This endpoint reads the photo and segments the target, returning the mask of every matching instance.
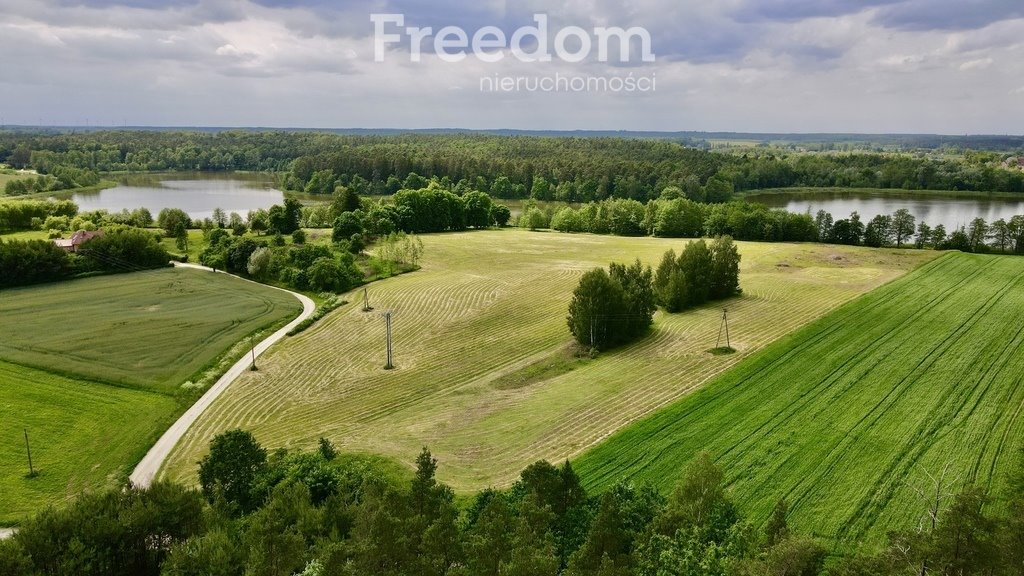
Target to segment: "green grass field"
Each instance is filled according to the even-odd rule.
[[[128,476],[132,464],[141,458],[163,428],[170,425],[177,401],[165,395],[58,376],[42,371],[0,362],[0,514],[0,525],[11,524],[36,511],[44,504],[58,504],[72,498],[85,490],[108,486]],[[30,436],[33,464],[39,475],[30,479],[23,433],[27,429]]]
[[[222,275],[193,270],[165,269],[124,275],[100,277],[5,291],[0,298],[0,316],[5,320],[0,334],[0,359],[42,369],[104,381],[171,392],[241,338],[260,329],[298,315],[302,306],[290,294]]]
[[[0,197],[4,196],[4,188],[9,181],[20,180],[34,177],[34,175],[30,173],[25,173],[9,169],[2,169],[0,172]]]
[[[948,490],[957,490],[968,482],[999,490],[1001,474],[1024,446],[1024,418],[1024,281],[1020,259],[950,254],[842,308],[752,356],[699,391],[620,432],[574,462],[589,489],[603,489],[622,479],[646,481],[667,489],[676,482],[685,464],[701,451],[708,451],[725,470],[733,493],[743,508],[764,520],[779,497],[791,504],[791,524],[801,531],[849,542],[883,538],[887,529],[912,528],[928,508],[914,488],[929,488],[928,474],[939,476],[947,469]]]
[[[657,315],[652,335],[637,344],[579,364],[564,360],[570,338],[565,319],[571,294],[583,272],[616,261],[641,260],[656,265],[667,248],[681,249],[686,241],[501,230],[424,236],[425,254],[421,271],[372,284],[368,294],[375,313],[363,313],[361,293],[346,296],[350,304],[328,315],[313,328],[273,349],[262,361],[259,372],[246,374],[204,414],[172,455],[164,475],[194,481],[195,466],[214,434],[235,427],[249,428],[268,447],[311,448],[323,434],[344,450],[380,454],[408,463],[426,444],[440,460],[439,477],[461,491],[509,485],[525,465],[542,458],[557,461],[574,456],[634,421],[678,399],[753,352],[852,299],[934,258],[936,253],[812,245],[741,243],[743,296],[728,302],[735,355],[713,356],[705,351],[715,346],[722,309],[716,306],[672,316]],[[397,370],[384,372],[384,322],[378,312],[393,309]]]
[[[186,380],[215,362],[249,334],[295,317],[302,307],[290,294],[221,274],[181,269],[164,270],[91,278],[0,292],[0,453],[0,526],[11,524],[46,505],[60,503],[84,490],[115,486],[127,478],[136,462],[197,393],[179,388]],[[23,434],[26,427],[31,435],[33,460],[41,475],[26,479],[28,469]]]

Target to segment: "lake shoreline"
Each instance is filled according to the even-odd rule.
[[[1024,193],[944,190],[908,190],[900,188],[865,188],[843,187],[792,187],[790,188],[774,188],[751,190],[736,193],[734,197],[751,202],[756,202],[755,198],[763,196],[794,195],[792,196],[827,194],[856,194],[886,196],[894,196],[928,198],[973,199],[1018,200],[1024,201]]]

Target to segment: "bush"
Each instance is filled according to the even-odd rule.
[[[0,203],[0,232],[11,231],[32,230],[32,218],[42,218],[45,224],[46,218],[52,216],[63,216],[69,219],[74,217],[78,211],[77,205],[70,201],[19,201],[13,202]]]
[[[334,242],[339,242],[349,240],[353,235],[362,233],[364,229],[363,225],[358,215],[353,212],[344,212],[335,221],[332,234],[332,238]]]
[[[340,260],[333,257],[323,257],[316,259],[308,269],[308,280],[310,289],[320,292],[344,292],[349,290],[361,281],[361,274],[355,266],[351,255],[345,255],[349,257]]]
[[[170,255],[156,240],[153,234],[139,228],[114,228],[106,231],[104,235],[95,237],[83,244],[79,252],[94,264],[95,269],[107,271],[129,271],[142,268],[147,269],[167,266],[170,260]]]
[[[520,217],[518,223],[520,228],[525,228],[531,230],[536,230],[546,228],[551,224],[543,211],[536,207],[529,207]]]
[[[511,219],[511,212],[508,206],[502,204],[492,205],[491,212],[491,219],[494,223],[494,224],[500,228],[506,227]]]
[[[50,241],[44,240],[16,241],[5,241],[0,238],[0,270],[4,270],[0,277],[0,287],[14,287],[56,281],[70,277],[74,272],[68,253]]]

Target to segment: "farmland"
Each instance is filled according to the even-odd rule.
[[[298,314],[301,308],[296,300],[287,293],[224,276],[194,271],[166,269],[123,276],[104,277],[5,291],[0,301],[0,311],[5,325],[0,343],[0,359],[57,372],[78,375],[97,380],[170,392],[244,336]]]
[[[8,524],[37,511],[42,504],[56,504],[72,498],[85,490],[111,485],[114,479],[127,477],[133,462],[142,456],[148,445],[170,421],[176,405],[175,400],[165,395],[59,376],[42,371],[0,362],[0,438],[4,439],[0,444],[0,525]],[[40,475],[27,479],[28,467],[23,436],[24,428],[30,432],[34,468]]]
[[[361,312],[361,295],[349,295],[350,304],[329,315],[312,329],[272,350],[262,361],[259,372],[246,374],[203,415],[171,456],[164,476],[193,481],[196,465],[213,434],[244,426],[268,447],[311,448],[323,434],[345,451],[376,453],[407,462],[426,444],[440,461],[439,478],[461,491],[509,484],[523,466],[542,458],[556,461],[571,457],[639,418],[682,397],[748,355],[856,297],[934,258],[936,253],[828,246],[741,243],[743,296],[728,302],[735,355],[713,356],[705,352],[716,344],[722,309],[711,306],[681,315],[656,315],[653,333],[637,344],[583,363],[565,360],[570,339],[565,320],[571,293],[583,271],[615,261],[641,260],[655,265],[666,249],[683,247],[683,241],[534,233],[508,230],[426,236],[421,271],[373,284],[368,294],[375,313]],[[397,370],[383,372],[384,323],[378,312],[393,310]]]
[[[731,489],[743,509],[764,520],[777,500],[785,497],[791,507],[790,523],[802,532],[849,542],[882,539],[888,529],[914,527],[928,507],[916,490],[935,491],[927,476],[946,477],[945,491],[955,491],[970,483],[999,491],[1002,477],[1024,444],[1024,385],[1024,279],[1017,259],[951,254],[843,307],[759,352],[699,391],[629,427],[574,462],[589,488],[601,490],[622,479],[650,482],[664,488],[674,484],[683,465],[705,450],[726,470]]]
[[[0,525],[12,524],[47,504],[63,502],[82,491],[115,486],[126,478],[137,461],[197,392],[181,388],[187,379],[206,368],[247,335],[296,316],[301,305],[287,293],[226,276],[192,270],[166,269],[125,275],[99,277],[28,288],[6,290],[0,293],[0,427]],[[37,478],[25,478],[28,469],[22,430],[29,430]]]

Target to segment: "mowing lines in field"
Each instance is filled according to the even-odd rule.
[[[628,428],[577,460],[578,468],[589,486],[603,488],[623,477],[648,480],[668,488],[687,461],[707,449],[725,468],[739,503],[758,516],[766,518],[777,499],[784,498],[791,504],[792,522],[802,530],[844,540],[881,539],[888,530],[911,526],[926,508],[912,488],[929,472],[936,474],[948,465],[966,481],[995,486],[1005,454],[1021,448],[1021,423],[1017,415],[1024,400],[1020,374],[1024,371],[1024,283],[1015,260],[952,254],[846,306],[758,353],[698,392]]]
[[[380,453],[405,462],[426,444],[442,462],[440,477],[461,491],[510,483],[524,466],[540,458],[563,461],[648,413],[670,403],[719,374],[750,352],[931,258],[933,254],[803,245],[741,244],[744,296],[729,302],[731,337],[740,354],[715,357],[706,353],[717,337],[722,312],[716,305],[679,315],[657,314],[651,335],[638,343],[541,382],[514,389],[499,389],[495,380],[564,351],[571,338],[564,323],[571,294],[582,272],[615,261],[656,263],[668,248],[679,249],[680,241],[543,234],[505,231],[424,237],[426,254],[421,271],[374,284],[369,291],[375,307],[399,312],[394,321],[396,371],[381,371],[384,325],[376,315],[363,313],[359,303],[340,308],[308,331],[288,341],[265,358],[258,373],[247,374],[199,420],[173,456],[166,471],[171,477],[189,479],[211,436],[232,426],[248,427],[268,446],[313,446],[322,433],[344,449]]]

